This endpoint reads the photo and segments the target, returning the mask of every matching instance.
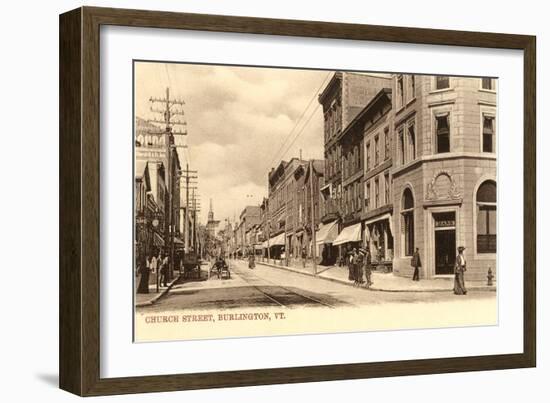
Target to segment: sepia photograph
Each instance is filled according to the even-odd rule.
[[[198,64],[135,59],[133,66],[133,144],[134,194],[128,205],[134,212],[133,274],[134,342],[207,339],[498,325],[497,277],[497,184],[498,78],[436,75],[408,72],[335,71],[276,67]]]

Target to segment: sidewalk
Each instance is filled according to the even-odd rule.
[[[396,292],[448,292],[452,290],[454,285],[454,280],[452,276],[433,279],[422,279],[417,282],[413,282],[410,278],[397,276],[390,273],[385,273],[373,271],[371,277],[373,284],[369,289],[373,291]],[[332,266],[317,266],[317,275],[314,275],[312,264],[306,264],[305,268],[301,266],[287,266],[281,265],[279,261],[276,264],[256,261],[257,264],[320,278],[348,285],[353,286],[353,282],[348,280],[348,271],[347,267]],[[496,286],[487,286],[485,282],[470,282],[465,283],[467,289],[471,290],[486,291],[496,291]]]
[[[138,307],[151,305],[153,304],[170,290],[175,283],[179,280],[182,274],[174,273],[174,279],[170,282],[169,282],[167,287],[163,287],[163,286],[159,284],[158,293],[156,289],[156,284],[149,284],[149,294],[140,294],[135,291],[135,306]],[[138,283],[139,277],[136,278],[136,284]]]

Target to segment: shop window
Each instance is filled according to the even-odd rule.
[[[476,193],[477,215],[477,253],[496,253],[496,230],[497,218],[496,195],[496,182],[492,181],[484,181]]]
[[[450,137],[449,118],[449,114],[441,116],[436,116],[436,153],[443,153],[450,152]]]

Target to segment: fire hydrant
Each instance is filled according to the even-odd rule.
[[[493,282],[494,276],[491,267],[489,267],[487,277],[487,286],[493,286]]]

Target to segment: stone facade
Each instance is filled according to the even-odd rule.
[[[396,275],[412,276],[411,258],[414,248],[419,248],[422,263],[421,278],[430,278],[440,275],[452,275],[457,246],[464,245],[467,264],[466,280],[484,280],[489,268],[496,273],[496,144],[496,80],[476,78],[410,75],[393,75],[393,107],[394,113],[393,134],[393,226],[395,230],[393,270]],[[483,186],[483,196],[479,193]],[[487,191],[494,196],[486,196]]]

